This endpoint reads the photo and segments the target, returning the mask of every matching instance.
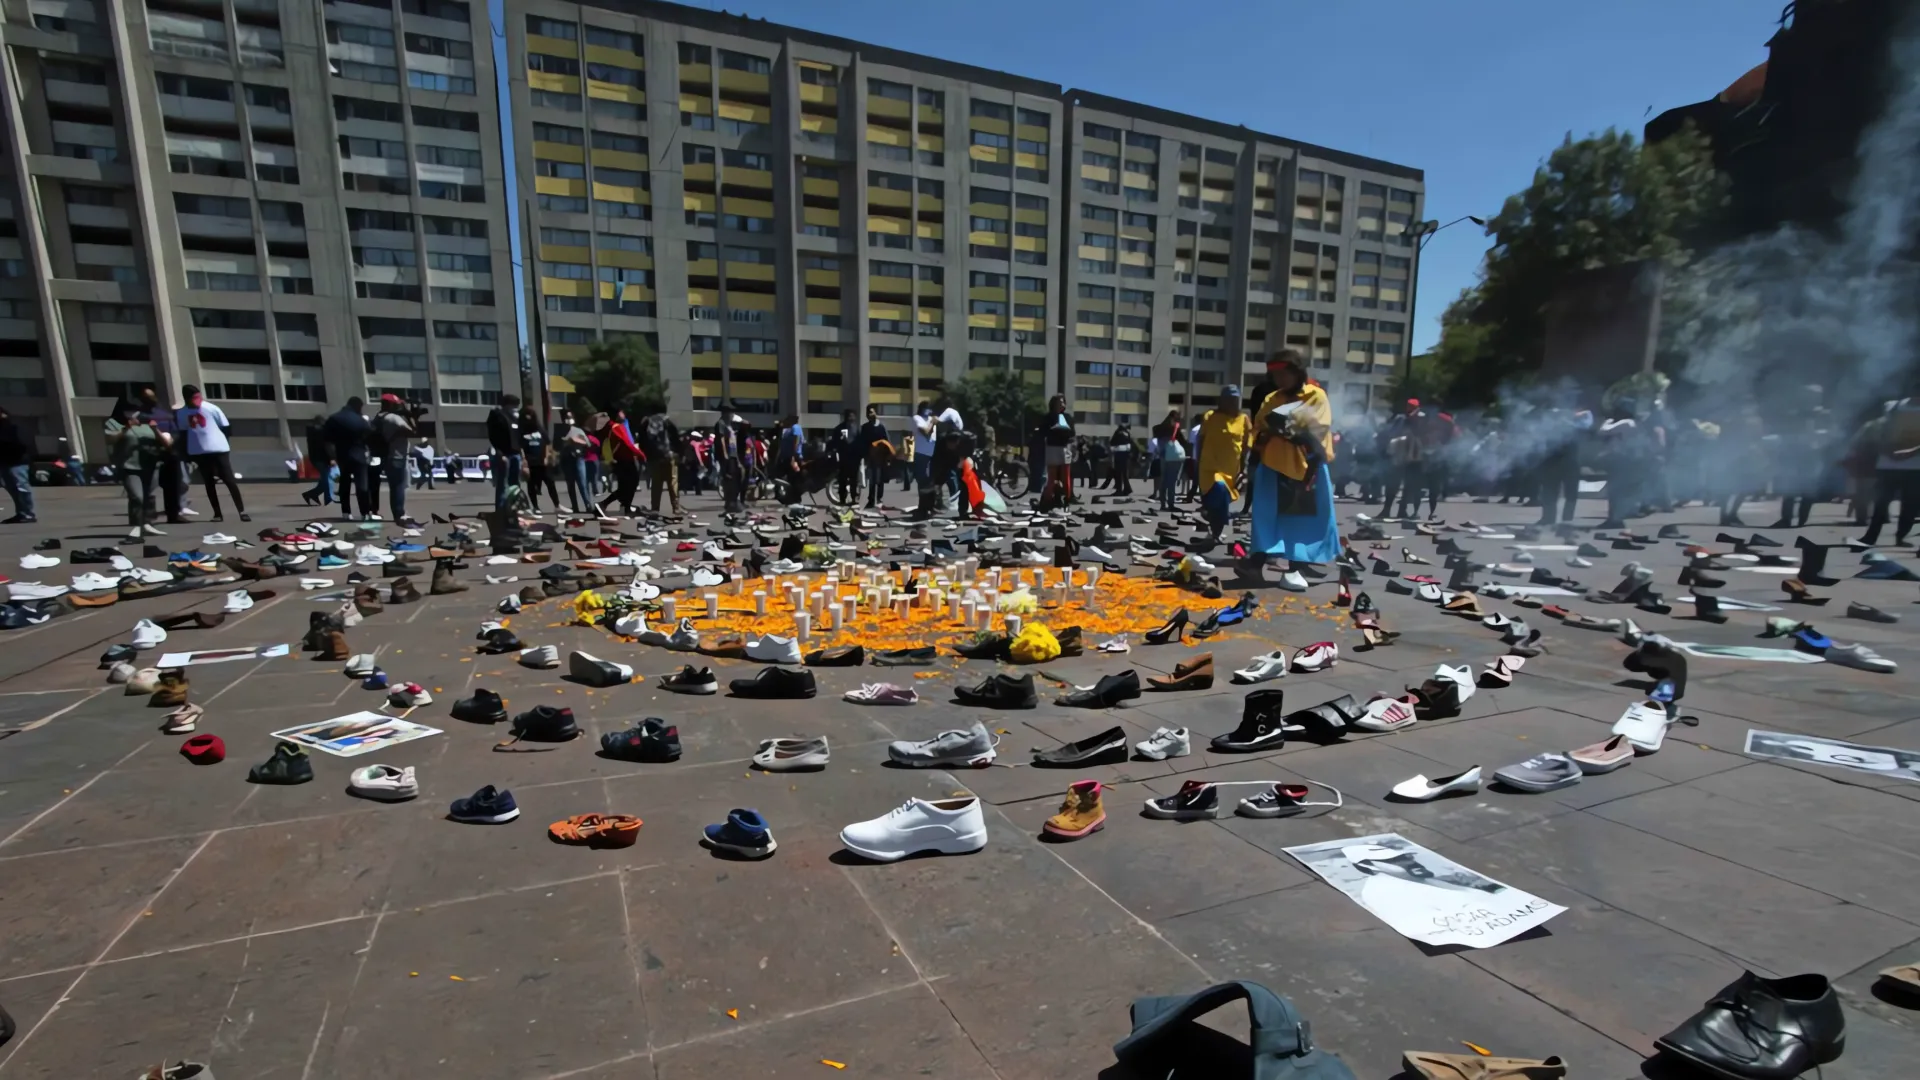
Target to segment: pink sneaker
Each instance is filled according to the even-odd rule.
[[[844,699],[850,702],[871,705],[912,705],[918,702],[919,696],[914,689],[889,683],[865,684],[856,690],[847,691],[844,695]]]
[[[1338,661],[1338,646],[1331,642],[1320,642],[1303,647],[1293,658],[1293,669],[1297,672],[1315,672],[1334,666]]]

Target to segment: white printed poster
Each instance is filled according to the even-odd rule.
[[[1384,834],[1285,848],[1287,853],[1395,930],[1416,941],[1435,946],[1492,947],[1543,924],[1566,909],[1460,865],[1397,834]]]

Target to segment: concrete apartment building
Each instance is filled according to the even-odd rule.
[[[487,11],[481,0],[0,0],[0,394],[9,409],[32,425],[42,452],[66,451],[69,437],[90,462],[104,459],[99,424],[117,398],[147,385],[172,402],[184,383],[201,386],[232,418],[236,465],[244,472],[275,475],[311,424],[352,397],[392,392],[431,406],[436,441],[472,450],[484,445],[484,414],[504,385],[520,385],[496,83]]]
[[[730,404],[762,423],[793,410],[817,426],[870,402],[895,417],[974,369],[1009,366],[1068,398],[1084,431],[1211,406],[1224,382],[1258,382],[1267,353],[1292,344],[1347,409],[1373,402],[1405,352],[1416,255],[1408,237],[1425,200],[1420,171],[1052,84],[733,15],[648,0],[508,0],[506,36],[517,175],[530,226],[529,301],[538,306],[553,391],[565,394],[567,369],[599,335],[641,334],[657,346],[673,412],[697,421]]]

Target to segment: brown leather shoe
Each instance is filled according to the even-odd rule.
[[[550,562],[552,557],[550,552],[543,550],[537,551],[529,551],[522,554],[522,561],[529,563],[545,563]]]
[[[419,601],[421,595],[410,577],[401,577],[394,580],[388,600],[389,603],[399,604]]]
[[[188,699],[189,683],[183,670],[171,669],[161,672],[158,686],[149,699],[149,707],[178,708],[186,704]]]
[[[1209,653],[1200,655],[1185,663],[1179,664],[1170,675],[1149,678],[1148,685],[1153,689],[1159,691],[1203,690],[1212,687],[1214,678],[1213,656]]]
[[[537,604],[547,598],[546,593],[537,585],[523,586],[518,595],[519,599],[523,605]]]
[[[460,557],[462,553],[457,549],[433,545],[429,545],[427,552],[428,557],[432,559],[450,559]]]
[[[313,659],[321,661],[345,662],[351,655],[344,631],[338,630],[323,631],[321,638],[321,648]]]
[[[244,580],[265,580],[279,576],[280,568],[274,565],[248,561],[237,558],[230,560],[230,568]]]
[[[457,580],[449,567],[443,565],[435,567],[431,579],[429,593],[433,595],[443,595],[463,592],[469,589],[468,585]]]
[[[118,602],[121,598],[119,591],[104,591],[95,593],[83,593],[69,592],[63,597],[76,608],[89,608],[107,606]]]
[[[355,592],[352,603],[354,607],[362,617],[379,613],[384,610],[384,604],[377,589],[369,585],[362,587]]]
[[[187,629],[211,629],[223,624],[227,613],[222,612],[194,612],[175,615],[155,620],[165,630]]]

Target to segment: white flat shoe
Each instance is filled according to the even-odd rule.
[[[1613,734],[1624,736],[1638,753],[1650,754],[1658,751],[1663,744],[1665,735],[1670,724],[1665,708],[1656,703],[1643,701],[1629,706],[1622,716],[1611,728]]]
[[[1479,791],[1482,784],[1481,766],[1475,766],[1465,771],[1451,776],[1429,780],[1425,775],[1418,775],[1391,788],[1391,794],[1402,799],[1412,801],[1429,801],[1443,795],[1471,793]]]
[[[1287,674],[1289,662],[1284,650],[1277,650],[1270,653],[1258,655],[1251,660],[1247,667],[1233,671],[1232,682],[1245,684],[1258,683],[1283,677]]]

